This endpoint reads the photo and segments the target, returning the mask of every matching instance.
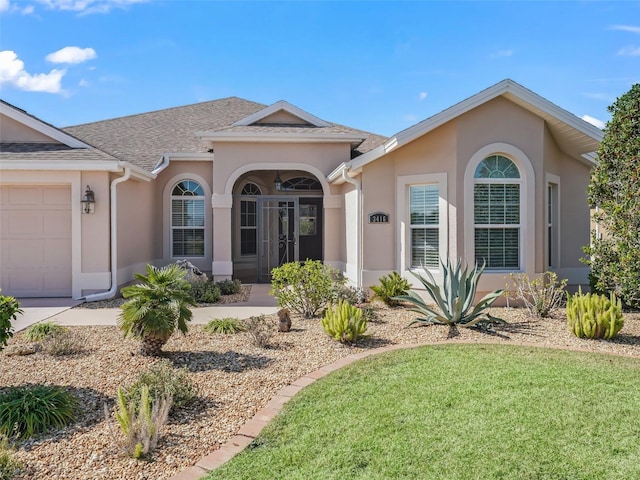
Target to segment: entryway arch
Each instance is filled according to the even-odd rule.
[[[307,170],[292,169],[290,165],[282,169],[263,168],[247,171],[237,176],[234,184],[231,189],[232,205],[232,244],[233,276],[247,282],[269,282],[271,269],[288,262],[309,259],[324,260],[324,187],[329,187],[323,176],[318,177]]]

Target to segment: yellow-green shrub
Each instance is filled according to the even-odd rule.
[[[621,301],[615,297],[612,292],[610,298],[604,295],[592,294],[590,293],[584,294],[580,291],[572,296],[568,296],[567,309],[566,307],[569,328],[572,333],[581,338],[596,338],[611,339],[617,334],[624,324]]]
[[[324,330],[332,337],[341,342],[353,342],[367,330],[367,320],[363,315],[362,310],[352,305],[348,301],[341,300],[336,307],[330,306],[325,313],[322,323]]]

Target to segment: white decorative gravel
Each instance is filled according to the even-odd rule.
[[[319,319],[304,319],[294,315],[292,332],[274,334],[274,348],[264,349],[253,346],[247,334],[226,335],[205,333],[202,326],[192,326],[187,336],[175,335],[164,348],[166,355],[177,366],[187,366],[198,389],[198,399],[192,404],[173,415],[164,436],[150,461],[136,461],[123,456],[118,447],[119,430],[113,421],[105,421],[103,404],[112,410],[117,387],[132,382],[136,374],[157,360],[136,355],[137,342],[122,337],[116,327],[71,327],[86,340],[84,353],[63,357],[52,357],[42,352],[25,356],[8,356],[6,351],[0,354],[0,386],[41,383],[65,386],[81,398],[83,413],[80,421],[66,430],[20,445],[16,455],[26,466],[18,479],[77,480],[162,480],[195,463],[234,435],[278,390],[304,375],[347,355],[390,344],[415,344],[448,340],[469,342],[504,341],[553,347],[566,347],[629,355],[640,357],[640,313],[625,313],[626,324],[614,341],[581,340],[569,334],[563,310],[554,311],[554,319],[532,320],[520,309],[492,309],[493,314],[510,322],[493,335],[462,328],[452,340],[446,327],[406,327],[415,314],[399,308],[391,309],[378,304],[378,319],[369,324],[368,335],[354,346],[345,346],[329,338],[321,328]],[[10,345],[26,343],[21,332],[10,341]]]

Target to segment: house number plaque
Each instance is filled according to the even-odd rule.
[[[376,212],[369,214],[369,223],[373,224],[376,223],[389,223],[389,214],[381,212]]]

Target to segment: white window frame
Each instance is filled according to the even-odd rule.
[[[209,271],[211,266],[213,245],[212,238],[212,213],[210,200],[212,196],[210,187],[206,180],[199,175],[188,173],[183,173],[170,178],[165,185],[163,192],[163,204],[164,208],[163,223],[163,258],[167,261],[172,261],[178,258],[187,258],[196,266],[204,271]],[[172,210],[172,193],[175,186],[180,182],[186,180],[190,180],[198,183],[202,188],[204,192],[205,237],[205,255],[200,257],[173,257],[172,228],[171,214]]]
[[[475,172],[479,164],[486,158],[493,155],[502,155],[514,162],[520,173],[521,188],[520,197],[520,270],[485,270],[483,277],[483,290],[504,288],[504,274],[514,271],[518,271],[533,275],[535,271],[535,177],[533,166],[527,155],[517,147],[508,143],[497,142],[482,147],[472,155],[465,170],[464,182],[464,259],[470,266],[475,263],[474,193]]]
[[[258,222],[257,199],[256,197],[262,195],[262,190],[256,182],[248,181],[243,186],[240,192],[240,209],[239,229],[238,248],[239,256],[244,259],[249,258],[255,258],[257,255],[258,243]],[[255,238],[256,252],[252,253],[242,253],[242,230],[253,230],[255,233]],[[242,225],[242,210],[243,202],[254,204],[255,213],[254,211],[255,223],[253,226],[248,226]],[[242,194],[246,186],[251,184],[259,191],[254,194]]]
[[[560,177],[546,172],[545,177],[545,223],[547,230],[545,237],[545,264],[547,268],[555,270],[561,267],[561,194]],[[551,246],[551,255],[549,252],[549,230],[551,230],[551,236],[553,244]]]
[[[521,244],[522,238],[522,180],[522,176],[519,171],[520,177],[514,178],[476,178],[474,173],[474,208],[471,213],[474,217],[474,243],[475,241],[475,234],[477,229],[499,230],[514,229],[518,229],[518,265],[516,270],[521,270],[522,266]],[[519,185],[518,189],[519,197],[518,201],[520,209],[519,216],[519,223],[509,224],[504,223],[498,224],[481,224],[475,223],[475,185]],[[507,268],[491,268],[487,266],[486,271],[497,272],[511,271]],[[476,262],[475,255],[475,242],[473,254],[474,258],[474,262]],[[512,162],[510,157],[502,156]],[[483,163],[485,157],[478,165]]]
[[[439,220],[438,224],[439,234],[439,257],[443,260],[449,256],[449,236],[447,178],[447,173],[439,173],[435,174],[426,174],[397,176],[397,209],[396,216],[398,220],[397,230],[398,254],[397,264],[399,272],[414,285],[418,285],[417,280],[409,273],[412,271],[421,274],[425,273],[422,268],[410,268],[411,262],[411,233],[410,210],[410,186],[437,185],[439,192]],[[427,268],[437,279],[441,276],[441,268]]]
[[[184,226],[176,226],[171,221],[171,238],[170,242],[171,258],[202,258],[206,257],[206,205],[205,198],[206,198],[202,184],[192,179],[183,179],[173,185],[171,189],[170,212],[170,218],[173,219],[173,207],[174,201],[202,201],[203,217],[203,225],[201,226],[190,225]],[[203,236],[202,255],[175,255],[174,235],[176,231],[183,231],[185,230],[202,231]],[[196,183],[202,192],[202,195],[187,196],[183,195],[174,195],[173,191],[181,182],[191,182]]]

